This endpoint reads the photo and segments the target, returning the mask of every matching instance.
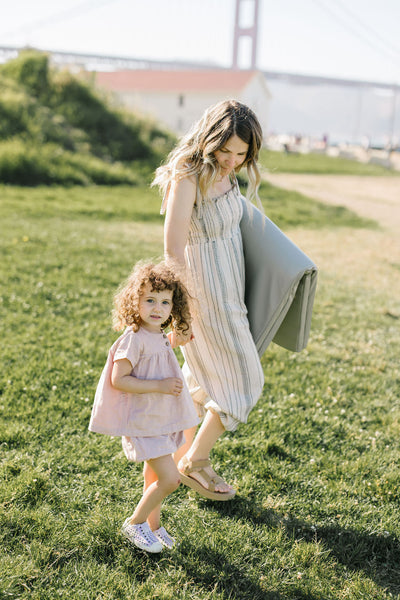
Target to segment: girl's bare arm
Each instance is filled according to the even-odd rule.
[[[181,393],[183,387],[183,383],[182,379],[173,377],[159,380],[147,380],[137,378],[131,375],[132,369],[132,365],[128,359],[121,359],[114,362],[112,371],[111,380],[112,386],[119,390],[124,392],[140,394],[145,393],[156,393],[171,394],[177,396]]]

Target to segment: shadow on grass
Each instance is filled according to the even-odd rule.
[[[246,566],[242,570],[233,564],[221,553],[208,547],[203,546],[194,548],[182,542],[180,549],[180,566],[184,568],[188,578],[206,591],[214,591],[221,594],[225,599],[238,598],[245,600],[289,600],[290,598],[298,600],[317,600],[317,598],[297,588],[293,588],[283,596],[279,592],[266,590],[246,574]]]
[[[362,571],[379,586],[393,594],[400,594],[400,540],[392,535],[387,536],[363,533],[353,529],[344,529],[339,526],[318,526],[318,524],[312,524],[293,518],[289,519],[285,518],[272,509],[266,509],[248,500],[237,497],[232,503],[212,503],[213,508],[223,516],[271,527],[283,526],[290,539],[309,542],[321,542],[335,559],[339,563],[354,571],[357,570]],[[211,502],[205,501],[204,502],[211,506]]]
[[[184,540],[180,545],[178,551],[170,554],[166,557],[159,555],[150,555],[144,554],[140,572],[136,570],[135,575],[137,581],[143,583],[154,575],[154,565],[157,561],[159,571],[171,569],[171,563],[185,571],[187,581],[191,582],[197,592],[203,592],[207,594],[214,592],[219,594],[227,600],[234,598],[245,600],[323,600],[296,587],[282,594],[276,591],[268,591],[246,574],[246,567],[240,568],[230,562],[222,553],[207,546],[194,546]]]
[[[313,540],[322,542],[326,548],[330,549],[332,555],[336,560],[350,569],[362,571],[379,586],[393,594],[400,594],[400,573],[399,569],[400,559],[400,541],[392,535],[382,536],[364,533],[350,529],[344,529],[337,526],[315,526],[315,530],[309,524],[293,519],[286,523],[287,534],[295,539]]]

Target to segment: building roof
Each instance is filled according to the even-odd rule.
[[[96,72],[96,84],[114,91],[129,91],[133,90],[146,91],[182,92],[213,91],[236,91],[241,90],[260,72],[256,71],[222,70],[125,70],[110,72]]]

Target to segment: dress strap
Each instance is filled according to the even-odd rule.
[[[198,176],[196,176],[196,193],[195,204],[197,211],[197,215],[200,219],[201,218],[203,213],[204,200],[201,193],[198,178]]]
[[[169,182],[164,195],[163,198],[161,205],[160,212],[161,215],[165,214],[167,205],[169,192],[170,190],[171,183]]]
[[[196,192],[195,205],[197,208],[198,214],[200,217],[202,210],[203,200],[200,189],[197,176],[196,178]],[[160,211],[161,215],[165,214],[167,206],[169,193],[171,186],[171,182],[169,182],[162,200]]]
[[[239,191],[240,193],[240,189],[239,185],[238,180],[234,171],[229,175],[230,180],[232,183],[232,184],[238,193]]]

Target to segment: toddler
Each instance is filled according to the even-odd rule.
[[[89,426],[90,431],[121,437],[123,449],[129,461],[144,462],[144,487],[143,494],[131,517],[126,519],[122,527],[122,534],[139,548],[152,553],[160,552],[165,547],[172,548],[175,541],[160,524],[161,503],[165,497],[176,489],[180,482],[180,475],[171,456],[185,443],[184,430],[196,426],[199,420],[169,339],[164,330],[170,325],[172,329],[171,342],[175,339],[190,341],[190,317],[187,291],[170,267],[160,264],[138,264],[125,284],[116,295],[114,299],[113,325],[116,330],[126,329],[111,347],[97,388]]]

